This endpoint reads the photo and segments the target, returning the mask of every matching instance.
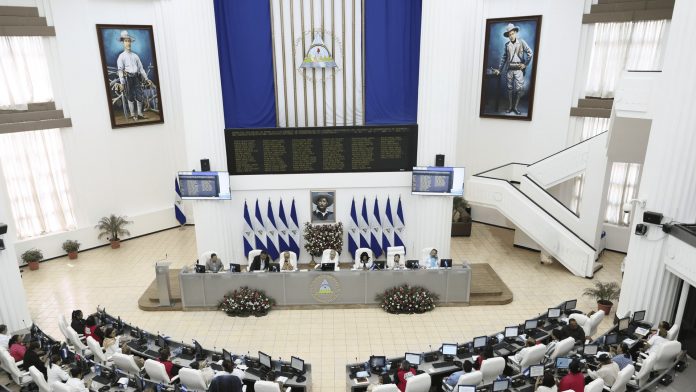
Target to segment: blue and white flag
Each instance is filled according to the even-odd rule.
[[[405,245],[406,238],[405,223],[402,206],[401,199],[400,196],[397,207],[396,216],[397,217],[393,217],[394,221],[394,246],[404,246],[404,250],[406,248]]]
[[[390,198],[388,196],[387,200],[385,210],[382,210],[381,220],[382,228],[382,249],[386,252],[389,247],[391,247],[394,242],[394,227],[392,218],[392,214],[390,202]]]
[[[355,205],[355,199],[353,198],[351,205],[350,215],[351,219],[347,227],[348,231],[348,249],[351,256],[353,256],[358,248],[360,243],[360,230],[359,225],[358,218]]]
[[[295,251],[289,247],[289,230],[283,205],[282,199],[279,201],[278,218],[276,221],[276,226],[278,233],[278,248],[279,252],[290,251]]]
[[[290,220],[288,220],[289,228],[290,232],[289,239],[289,245],[292,251],[296,253],[299,259],[300,253],[300,237],[301,235],[297,215],[295,206],[295,202],[294,198],[291,205],[290,216]]]
[[[255,249],[254,245],[256,244],[255,237],[255,233],[253,227],[246,200],[245,199],[244,206],[244,210],[243,214],[244,222],[242,234],[243,234],[243,239],[244,255],[246,258],[251,250]]]
[[[268,253],[272,261],[279,258],[278,243],[278,236],[271,201],[269,197],[267,208],[267,219],[264,220],[264,225],[266,232],[266,242]]]
[[[183,211],[183,201],[181,196],[181,192],[179,186],[178,180],[179,179],[175,178],[175,202],[174,206],[175,210],[175,216],[180,225],[184,225],[186,222],[186,217]]]
[[[252,222],[253,227],[255,234],[255,241],[256,249],[267,250],[266,243],[266,231],[263,223],[263,219],[260,211],[258,199],[257,198],[255,206],[255,216]]]
[[[369,224],[369,220],[367,210],[366,202],[366,198],[364,197],[361,210],[361,214],[358,221],[359,225],[360,233],[360,241],[359,248],[370,248],[370,240],[371,232]]]
[[[380,214],[377,197],[375,197],[374,205],[372,213],[369,217],[370,231],[371,229],[370,247],[374,255],[375,259],[380,257],[382,254],[382,226],[380,220]]]

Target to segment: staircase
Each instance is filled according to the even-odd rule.
[[[602,267],[596,262],[597,250],[594,246],[596,234],[596,226],[582,225],[578,216],[545,190],[572,178],[586,170],[589,165],[602,163],[594,163],[588,157],[603,154],[606,148],[607,131],[594,137],[560,151],[532,164],[510,163],[472,176],[468,181],[466,187],[466,198],[470,203],[495,208],[518,228],[523,231],[544,250],[575,275],[591,278],[596,270]]]

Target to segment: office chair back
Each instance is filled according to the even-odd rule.
[[[28,372],[22,372],[18,367],[13,357],[10,356],[9,352],[4,350],[0,352],[0,359],[3,363],[3,367],[9,374],[13,382],[18,385],[21,386],[31,383],[32,379]]]
[[[585,333],[588,338],[595,335],[597,331],[598,326],[602,321],[605,316],[604,310],[600,310],[590,316],[588,320],[583,327]]]
[[[673,341],[677,339],[678,338],[679,330],[679,325],[674,325],[668,330],[666,338],[669,340]]]
[[[597,378],[590,383],[585,386],[584,392],[602,392],[604,387],[604,382],[601,378]]]
[[[29,373],[33,381],[37,386],[40,392],[51,392],[51,389],[45,379],[43,375],[34,365],[29,368]]]
[[[415,375],[407,379],[406,385],[405,392],[428,392],[430,388],[431,384],[431,378],[429,374],[423,373],[424,374]]]
[[[573,337],[569,337],[562,340],[557,343],[554,351],[552,354],[550,359],[554,362],[557,357],[562,357],[567,355],[573,348],[575,343],[575,339]]]
[[[293,267],[294,271],[298,269],[297,264],[298,264],[297,259],[297,255],[296,253],[292,251],[288,251],[290,255],[290,262]],[[284,260],[283,257],[283,252],[280,257],[280,263],[281,269]]]
[[[649,354],[649,356],[655,356],[655,361],[653,367],[653,371],[660,371],[669,368],[674,362],[681,351],[681,343],[677,341],[668,341],[661,344],[654,353]]]
[[[372,266],[374,259],[374,255],[371,249],[369,248],[358,248],[354,253],[354,269],[358,269],[362,268],[362,264],[360,260],[360,255],[364,252],[365,252],[369,255],[369,260],[367,264],[367,268],[370,268]]]
[[[498,376],[502,374],[505,368],[505,359],[502,357],[496,357],[494,358],[490,358],[483,361],[480,369],[482,373],[483,377],[483,383],[486,384],[490,383],[495,380]]]
[[[280,387],[277,383],[270,381],[256,381],[254,384],[254,390],[258,392],[279,392],[281,391]]]
[[[71,327],[67,326],[67,330],[69,338],[69,342],[77,352],[83,356],[87,356],[91,353],[87,346],[83,343],[78,336],[77,332]]]
[[[89,335],[86,339],[87,346],[94,356],[94,360],[104,364],[107,362],[107,358],[98,342]]]
[[[627,388],[627,384],[633,375],[635,371],[635,367],[632,365],[628,365],[620,371],[614,383],[611,388],[610,392],[626,392]]]
[[[135,376],[140,374],[140,369],[135,362],[133,355],[128,355],[120,353],[115,353],[112,357],[115,367],[125,373]]]
[[[72,392],[71,388],[62,382],[56,381],[52,384],[52,391],[55,392]]]
[[[171,381],[166,371],[164,364],[154,360],[150,359],[146,359],[144,364],[145,370],[147,374],[149,379],[157,383],[170,384]]]
[[[400,391],[396,385],[397,384],[382,384],[384,385],[379,385],[374,387],[372,390],[374,392],[400,392]]]
[[[538,344],[530,349],[525,357],[520,363],[520,368],[523,371],[530,367],[530,366],[540,364],[544,359],[546,352],[546,345],[542,344]]]
[[[196,391],[203,392],[208,390],[208,386],[200,370],[196,369],[185,368],[181,368],[179,372],[179,379],[181,384],[186,387],[187,390],[192,391]]]
[[[402,246],[397,246],[393,247],[388,247],[386,256],[387,264],[387,268],[394,269],[394,258],[396,254],[400,255],[400,264],[402,267],[405,266],[405,248]]]
[[[249,271],[249,269],[254,258],[259,255],[261,254],[261,250],[257,249],[252,249],[254,250],[249,251],[247,257],[247,271]]]
[[[638,387],[642,387],[649,381],[651,372],[653,371],[655,359],[654,355],[648,355],[648,357],[642,362],[641,367],[639,371],[635,373],[634,378]]]
[[[460,376],[457,382],[457,386],[455,386],[454,391],[456,391],[458,385],[478,385],[482,382],[483,378],[483,374],[479,371],[472,371],[472,372],[464,374]]]

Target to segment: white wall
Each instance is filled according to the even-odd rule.
[[[148,233],[177,225],[173,211],[173,184],[176,171],[184,168],[184,140],[182,128],[176,126],[176,113],[183,109],[175,104],[174,94],[179,94],[179,89],[170,78],[172,64],[166,58],[174,43],[163,40],[162,19],[155,1],[117,0],[90,1],[86,0],[39,1],[39,5],[56,29],[56,38],[47,38],[48,47],[54,57],[51,62],[53,82],[58,106],[62,107],[72,119],[73,126],[62,130],[67,169],[73,204],[78,226],[76,231],[16,242],[17,255],[32,246],[42,249],[46,258],[62,255],[61,243],[67,239],[77,239],[85,249],[103,244],[106,240],[99,241],[94,226],[100,217],[113,213],[127,216],[136,222],[128,228],[134,236]],[[165,122],[161,124],[119,129],[111,129],[95,24],[134,24],[153,25]],[[197,110],[195,106],[188,106],[186,110]],[[31,1],[21,1],[23,6]]]

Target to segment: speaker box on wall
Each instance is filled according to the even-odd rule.
[[[210,164],[209,159],[202,159],[200,160],[201,166],[201,171],[205,172],[209,172],[210,170]]]
[[[435,157],[435,166],[439,167],[443,167],[445,163],[445,155],[443,154],[437,154]]]
[[[0,224],[0,235],[6,234],[7,232],[8,227],[7,224],[1,223]]]

